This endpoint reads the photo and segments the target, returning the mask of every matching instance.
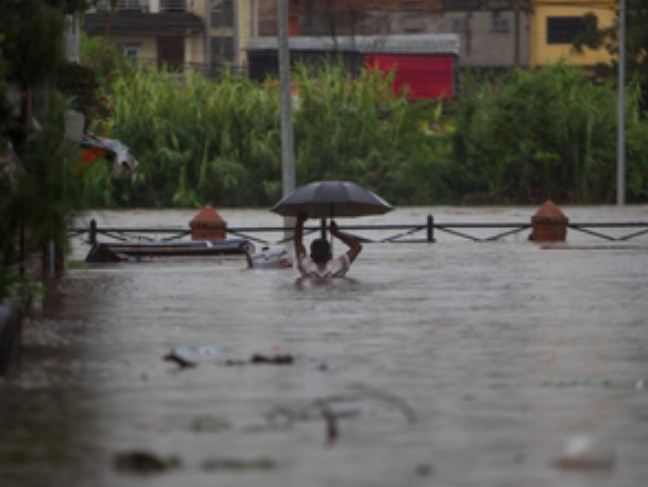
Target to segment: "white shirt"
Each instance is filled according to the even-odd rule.
[[[320,270],[315,262],[310,257],[306,255],[299,260],[298,261],[297,267],[302,276],[323,279],[338,277],[343,277],[350,268],[350,261],[348,256],[346,253],[338,257],[332,259],[327,262],[324,269]]]

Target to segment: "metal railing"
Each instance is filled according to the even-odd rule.
[[[115,4],[115,11],[150,12],[150,0],[118,0]],[[96,11],[101,12],[112,11],[113,8],[111,0],[99,0],[95,6]]]
[[[115,11],[124,11],[148,13],[169,12],[185,12],[193,10],[191,0],[161,0],[154,2],[151,0],[117,0],[115,6]],[[112,4],[111,0],[98,0],[95,6],[96,11],[101,12],[112,11]]]
[[[441,232],[475,242],[493,242],[532,228],[531,223],[435,223],[433,215],[428,215],[425,221],[420,224],[346,225],[340,226],[340,230],[358,232],[392,232],[391,235],[375,238],[358,235],[361,240],[368,243],[436,243],[435,232]],[[100,235],[119,241],[157,241],[170,242],[187,237],[192,231],[188,228],[147,228],[139,227],[133,228],[105,227],[99,228],[94,218],[87,227],[76,227],[69,230],[70,235],[79,235],[88,234],[88,243],[95,244]],[[566,224],[568,228],[603,240],[619,242],[626,241],[648,234],[648,222],[580,222]],[[284,243],[287,239],[284,235],[293,229],[289,227],[277,226],[279,227],[228,227],[226,230],[228,234],[246,238],[253,242],[264,245],[268,245]],[[304,226],[304,234],[311,234],[319,231],[324,238],[328,229],[326,223],[323,219],[319,225]],[[631,231],[619,236],[602,233],[600,229],[626,229]],[[488,230],[496,232],[486,236],[477,236],[470,230]],[[272,241],[259,235],[281,234],[282,238]]]

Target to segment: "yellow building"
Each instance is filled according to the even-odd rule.
[[[604,28],[613,25],[616,14],[616,0],[531,0],[532,14],[530,24],[530,36],[529,45],[531,66],[539,66],[556,62],[562,59],[569,63],[586,66],[591,66],[601,62],[609,62],[610,54],[603,48],[596,50],[585,48],[582,53],[576,53],[572,46],[572,41],[584,26],[582,18],[585,14],[592,13],[597,17],[597,28]]]

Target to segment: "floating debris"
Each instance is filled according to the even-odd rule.
[[[427,477],[431,476],[434,472],[434,467],[431,465],[424,463],[423,463],[416,466],[415,471],[416,475],[420,477]]]
[[[613,384],[612,380],[606,379],[578,378],[580,379],[547,380],[541,382],[541,387],[556,387],[563,388],[586,387],[602,387],[607,388],[612,386]]]
[[[266,471],[276,468],[276,462],[269,458],[244,459],[234,458],[212,458],[205,460],[202,464],[202,469],[209,471],[220,471],[224,470],[231,471]]]
[[[314,366],[314,370],[322,372],[325,372],[329,370],[329,367],[326,361],[322,360],[318,360],[315,364]]]
[[[137,451],[124,452],[115,454],[113,464],[117,470],[126,471],[139,474],[144,474],[159,473],[173,468],[177,468],[181,466],[181,460],[175,456],[171,456],[167,458],[162,458],[148,451]]]
[[[228,366],[240,366],[247,365],[249,362],[247,360],[239,359],[228,359],[226,360],[225,360],[224,364]]]
[[[611,453],[609,452],[592,436],[586,434],[574,436],[565,443],[561,457],[555,461],[555,466],[561,469],[570,470],[611,470],[614,466],[614,459]]]
[[[580,378],[576,379],[544,380],[539,384],[543,387],[555,387],[564,388],[587,387],[620,388],[633,388],[639,390],[648,389],[648,378],[643,378],[632,381],[613,380],[606,378],[601,379],[591,378]]]
[[[403,399],[388,393],[363,386],[359,386],[354,393],[322,397],[305,404],[294,407],[280,406],[274,408],[267,413],[266,420],[274,429],[291,427],[294,422],[307,421],[318,419],[323,419],[325,424],[325,442],[330,445],[336,442],[340,434],[339,419],[361,416],[362,410],[357,408],[349,409],[350,404],[356,406],[368,400],[393,407],[401,413],[409,423],[417,423],[417,416],[414,410]],[[346,406],[346,409],[340,409],[340,406]]]
[[[174,352],[180,355],[187,357],[193,356],[197,356],[196,358],[201,356],[205,357],[218,356],[232,352],[232,348],[229,346],[193,346],[184,345],[180,346],[176,346],[174,349]]]
[[[223,363],[228,366],[241,366],[250,364],[257,365],[261,364],[278,365],[291,365],[295,362],[293,356],[287,354],[279,355],[271,355],[253,354],[249,360],[237,359],[226,359]]]
[[[168,361],[174,362],[181,368],[194,367],[198,364],[185,358],[178,354],[174,351],[173,351],[163,356],[163,360]]]
[[[264,364],[287,365],[292,365],[295,359],[290,355],[286,354],[280,355],[267,356],[259,354],[255,354],[250,358],[250,363],[255,364]]]
[[[231,429],[232,425],[229,421],[223,418],[214,416],[199,416],[191,419],[190,429],[195,432],[217,432]]]

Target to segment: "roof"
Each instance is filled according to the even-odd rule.
[[[162,35],[186,35],[204,32],[205,28],[203,20],[195,14],[187,12],[172,12],[150,13],[127,11],[118,11],[113,14],[108,12],[86,13],[84,20],[84,31],[92,35],[106,35],[106,31],[111,35],[149,35],[153,36]]]
[[[441,12],[444,6],[444,0],[403,0],[399,1],[389,0],[312,0],[309,2],[296,2],[290,6],[299,12],[304,12],[309,10],[309,8],[316,12],[326,11],[345,12],[353,11],[357,12],[376,11],[388,11]]]
[[[410,35],[349,36],[297,36],[289,38],[290,49],[296,51],[346,51],[364,53],[403,54],[446,54],[459,55],[459,36],[455,34],[412,34]],[[257,37],[250,40],[248,51],[278,50],[277,37]]]

